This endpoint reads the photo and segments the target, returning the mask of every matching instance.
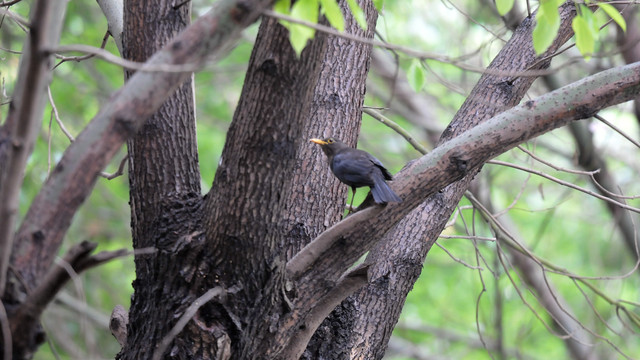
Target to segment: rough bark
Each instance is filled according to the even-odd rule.
[[[593,343],[593,339],[584,331],[580,329],[570,314],[576,314],[560,294],[549,285],[543,278],[541,270],[532,260],[508,246],[503,246],[502,250],[509,254],[510,262],[519,272],[526,283],[537,295],[551,317],[554,327],[562,334],[571,333],[564,340],[569,352],[574,359],[597,359],[598,355],[593,348],[585,345]],[[412,123],[423,128],[432,140],[434,131],[431,124],[424,125],[431,119],[428,107],[415,105],[428,102],[423,94],[403,90],[409,86],[401,76],[398,80],[393,77],[395,65],[386,60],[381,51],[373,52],[373,71],[384,78],[386,86],[378,86],[392,89],[387,91],[392,94],[394,100],[391,110],[397,112]],[[581,122],[573,122],[568,126],[576,140],[580,156],[578,157],[579,163],[586,170],[601,169],[597,175],[600,183],[608,190],[614,192],[615,186],[611,186],[611,182],[601,180],[611,178],[604,166],[604,160],[598,157],[593,147],[590,134],[587,128],[589,123]],[[470,190],[487,209],[492,209],[488,194],[490,184],[475,181]],[[614,216],[617,221],[623,235],[627,237],[629,233],[628,229],[632,229],[629,216],[620,217],[615,214],[621,212],[628,212],[608,202],[608,207],[615,210]],[[512,234],[517,234],[517,230],[511,221],[508,214],[504,214],[498,219],[491,219],[501,223],[503,228],[508,228]],[[522,20],[519,12],[511,12],[506,17],[505,24],[519,24]],[[543,79],[551,91],[561,87],[556,82],[554,76],[546,75]],[[384,99],[390,95],[379,89],[380,97]],[[488,350],[493,350],[498,346],[488,344]],[[515,235],[520,243],[524,243],[519,236]]]
[[[15,313],[27,316],[33,326],[27,326],[23,321],[18,325],[22,328],[29,327],[28,331],[19,332],[26,345],[13,348],[14,358],[29,358],[44,338],[38,330],[39,309],[27,308],[30,303],[42,304],[52,299],[34,299],[23,304],[24,300],[33,294],[53,294],[45,290],[52,286],[41,282],[59,269],[51,266],[73,216],[90,192],[99,173],[112,158],[125,140],[139,129],[147,118],[155,112],[163,102],[191,73],[189,69],[195,64],[201,64],[210,56],[228,48],[229,43],[235,40],[243,29],[257,18],[258,14],[269,5],[271,1],[222,1],[216,3],[213,10],[203,16],[150,59],[146,67],[170,66],[172,71],[162,72],[142,70],[131,77],[125,86],[111,98],[109,102],[69,147],[33,201],[15,237],[11,260],[12,270],[3,299],[10,323]],[[169,217],[179,213],[181,209],[171,208],[165,216]],[[160,232],[168,228],[159,226],[155,231]],[[55,49],[42,49],[43,55]],[[194,236],[181,240],[188,243]],[[158,218],[158,224],[167,225]],[[173,273],[185,270],[180,268]]]
[[[226,288],[239,284],[243,289],[234,295],[226,310],[244,326],[240,341],[233,346],[234,358],[254,358],[256,353],[268,358],[288,355],[279,354],[298,330],[294,323],[279,326],[278,319],[287,314],[283,274],[284,265],[299,249],[340,218],[347,189],[338,182],[329,171],[323,154],[308,141],[312,137],[335,135],[354,145],[360,123],[370,51],[369,46],[319,33],[297,60],[288,42],[287,31],[272,20],[266,20],[261,26],[245,81],[243,92],[230,129],[213,185],[205,204],[207,235],[213,253],[210,257],[219,280]],[[346,32],[372,38],[376,13],[371,1],[361,1],[368,16],[369,30],[363,32],[349,15],[346,22]],[[295,340],[304,348],[305,340]]]
[[[175,261],[176,252],[171,248],[200,230],[200,181],[197,150],[193,77],[189,77],[163,104],[158,110],[127,143],[128,150],[132,238],[134,249],[155,248],[155,253],[135,257],[136,274],[127,330],[128,338],[120,355],[121,359],[149,358],[164,335],[174,324],[176,311],[183,311],[198,292],[180,277],[171,277],[171,274],[178,274],[185,265],[182,261]],[[143,62],[190,24],[190,3],[175,8],[173,1],[125,1],[124,14],[123,54],[126,59],[138,62]],[[197,353],[199,346],[195,345],[186,351]],[[155,314],[153,322],[149,321],[149,314]],[[168,310],[166,304],[172,304],[174,308]]]
[[[391,230],[370,253],[366,261],[374,265],[371,270],[373,281],[365,288],[346,300],[337,310],[346,321],[337,321],[334,315],[323,324],[324,332],[351,334],[350,338],[343,342],[345,358],[349,357],[378,359],[382,357],[407,295],[413,284],[419,276],[427,254],[471,180],[479,169],[475,169],[458,182],[450,185],[421,204]],[[484,74],[441,138],[441,143],[514,106],[519,102],[536,77],[530,76],[519,77]],[[531,44],[531,33],[535,24],[530,18],[524,21],[487,69],[508,73],[547,68],[551,60],[541,61],[541,57],[536,57]],[[574,14],[571,6],[563,6],[562,21],[559,35],[548,53],[552,53],[573,35],[570,24]],[[371,322],[374,317],[376,325]]]

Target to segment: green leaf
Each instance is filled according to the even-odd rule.
[[[411,63],[408,69],[407,74],[407,79],[409,84],[415,92],[421,91],[425,84],[426,80],[426,74],[424,69],[420,61],[415,58]]]
[[[626,32],[626,22],[622,15],[619,12],[615,7],[607,3],[597,3],[597,4],[610,18],[614,20],[621,29],[625,32]]]
[[[283,14],[288,15],[290,14],[291,4],[291,0],[277,0],[274,5],[273,8],[274,12],[280,13]]]
[[[379,13],[382,12],[384,4],[384,0],[373,0],[374,5]]]
[[[587,61],[590,57],[589,55],[594,54],[595,44],[595,39],[592,26],[589,23],[583,16],[576,16],[572,22],[572,27],[574,31],[576,40],[576,46],[581,53]]]
[[[503,16],[509,12],[512,8],[514,4],[514,0],[497,0],[495,1],[498,12],[501,16]]]
[[[341,10],[336,0],[320,0],[321,10],[331,25],[339,31],[342,32],[344,31],[344,18]]]
[[[318,0],[297,0],[294,4],[291,10],[291,16],[298,19],[304,20],[313,24],[317,24],[319,12],[319,7]],[[299,57],[307,42],[314,37],[315,29],[299,24],[289,24],[290,37],[290,41],[298,57]]]
[[[347,0],[347,3],[355,19],[358,24],[363,30],[367,30],[367,25],[366,18],[364,12],[357,2],[355,1],[357,0]]]
[[[537,55],[541,55],[543,53],[550,47],[558,33],[560,22],[560,17],[558,11],[559,2],[555,0],[541,0],[539,9],[536,18],[537,23],[533,31],[533,43],[534,49]]]

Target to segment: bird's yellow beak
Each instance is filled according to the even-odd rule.
[[[309,141],[320,145],[324,145],[328,144],[327,142],[320,139],[315,138],[311,138],[313,139],[309,139],[311,140]]]

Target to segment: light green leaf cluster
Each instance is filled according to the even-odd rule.
[[[587,61],[595,51],[596,44],[601,26],[605,24],[600,22],[589,7],[590,1],[586,0],[584,4],[576,4],[578,13],[572,22],[572,28],[575,34],[576,47]],[[545,52],[552,43],[556,36],[559,28],[560,20],[558,11],[558,7],[564,2],[560,0],[541,0],[536,19],[537,23],[533,33],[533,42],[535,51],[539,55]],[[624,31],[626,31],[626,23],[623,17],[615,7],[608,3],[601,3],[599,2],[595,4]],[[505,13],[510,10],[513,1],[505,0],[496,1],[496,5],[501,14]],[[506,3],[511,2],[511,5]]]
[[[572,22],[572,27],[575,34],[576,45],[581,54],[588,60],[595,49],[595,42],[597,38],[599,30],[599,27],[592,12],[584,5],[580,4],[578,7],[579,9],[578,16],[575,17]]]
[[[601,10],[602,9],[622,30],[626,32],[626,23],[624,19],[618,10],[610,4],[608,3],[597,3],[597,4]]]
[[[344,17],[336,0],[298,0],[291,6],[291,0],[278,0],[274,5],[274,11],[301,20],[314,24],[318,23],[319,14],[324,15],[332,27],[341,32],[344,32],[345,22]],[[310,39],[313,39],[316,30],[306,25],[296,24],[283,20],[279,22],[290,31],[289,38],[292,46],[298,57]],[[366,19],[363,11],[355,0],[347,0],[348,6],[357,22],[362,29],[367,29]],[[382,0],[378,0],[376,6],[382,6]]]
[[[534,49],[538,55],[542,54],[550,47],[558,32],[560,23],[558,8],[563,2],[562,0],[541,0],[536,19],[537,23],[533,31],[533,43]]]

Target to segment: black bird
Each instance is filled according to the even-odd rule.
[[[323,140],[314,138],[309,140],[320,145],[323,151],[327,156],[329,165],[334,175],[343,183],[349,185],[352,189],[353,194],[349,211],[352,207],[355,192],[357,187],[369,186],[375,202],[379,204],[402,201],[392,190],[388,185],[385,180],[392,180],[392,176],[379,160],[370,154],[362,150],[352,148],[339,140],[331,137]]]

